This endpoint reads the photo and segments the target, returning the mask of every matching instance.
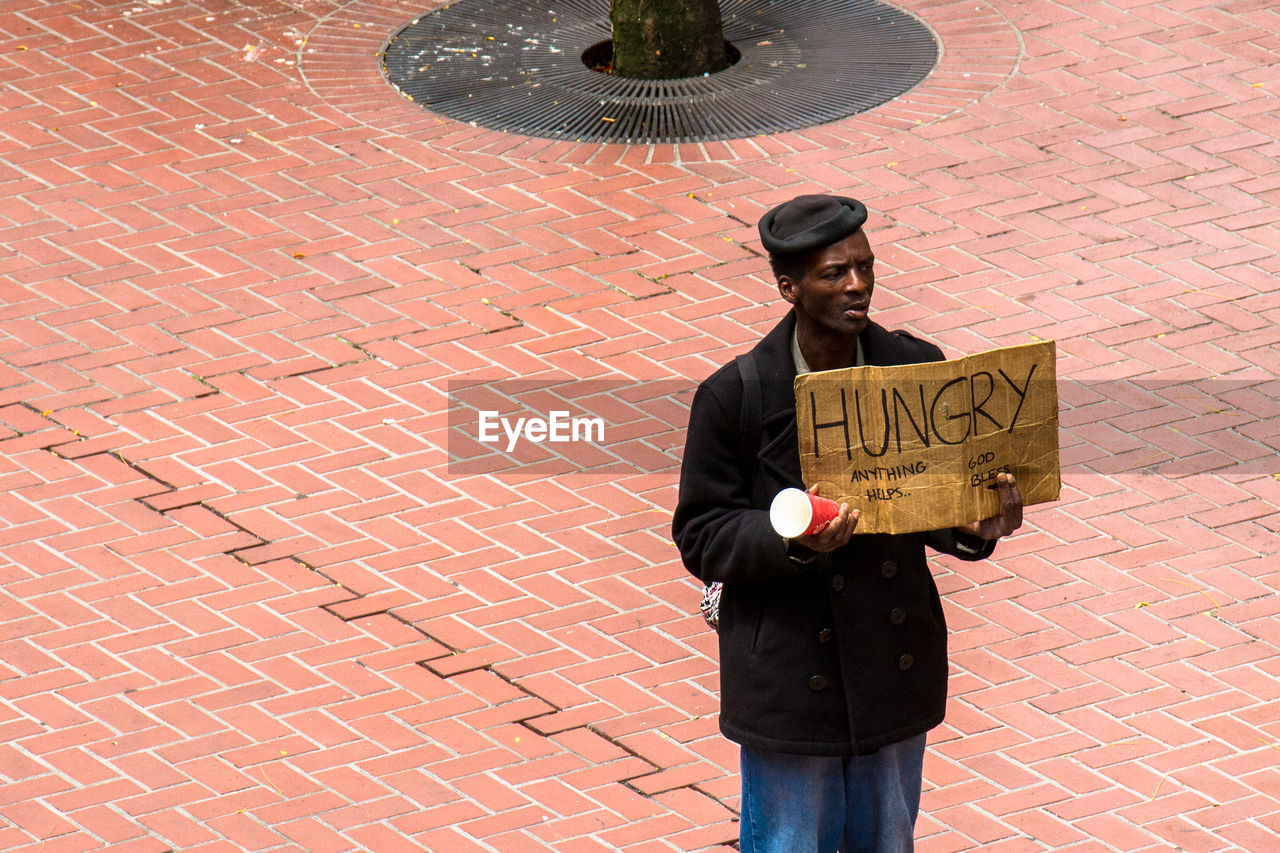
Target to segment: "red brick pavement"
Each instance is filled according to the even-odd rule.
[[[668,380],[681,389],[751,342],[779,316],[752,228],[762,209],[801,190],[842,191],[869,202],[882,263],[879,318],[932,337],[954,353],[1053,337],[1063,358],[1063,500],[1029,511],[1027,528],[985,563],[934,562],[953,632],[952,704],[927,758],[921,850],[1280,850],[1280,625],[1277,228],[1280,15],[1269,2],[904,2],[941,36],[945,58],[922,87],[866,115],[797,133],[705,144],[629,147],[524,139],[461,125],[420,110],[380,80],[376,52],[387,36],[430,5],[404,1],[7,0],[0,10],[0,306],[0,574],[0,846],[7,850],[713,850],[736,841],[736,750],[717,735],[715,647],[667,537],[681,409],[662,394],[609,404],[627,415],[629,468],[535,477],[449,465],[449,383],[519,376]]]

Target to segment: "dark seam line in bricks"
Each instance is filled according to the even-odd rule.
[[[532,724],[535,720],[563,712],[564,708],[497,671],[492,664],[486,664],[443,675],[430,668],[430,663],[465,653],[472,650],[452,646],[429,632],[397,615],[391,607],[344,618],[333,611],[335,607],[365,598],[370,594],[352,589],[294,554],[272,557],[272,561],[285,558],[351,594],[351,598],[318,607],[347,624],[370,616],[386,615],[414,630],[424,638],[450,651],[446,654],[420,658],[413,663],[434,673],[446,681],[460,674],[483,671],[488,672],[525,696],[546,704],[551,710],[537,712],[510,720],[541,739],[551,742],[553,735],[576,730],[585,730],[603,739],[623,752],[643,762],[653,769],[613,780],[647,799],[654,799],[660,794],[686,788],[700,795],[709,797],[734,815],[733,820],[737,820],[737,811],[727,804],[697,787],[697,783],[690,783],[649,793],[631,783],[635,780],[654,775],[668,769],[647,758],[618,739],[607,734],[591,723],[574,726],[549,734],[540,733]],[[258,542],[222,552],[245,565],[255,565],[244,560],[238,552],[269,546],[272,542],[233,520],[203,501],[194,501],[159,511],[140,497],[132,499],[147,509],[164,516],[174,509],[196,507],[204,509],[241,532],[253,537]],[[103,455],[112,456],[137,473],[163,487],[167,491],[145,497],[153,498],[178,492],[179,488],[146,470],[141,464],[129,461],[119,449],[66,458],[72,462]],[[43,448],[56,454],[54,447],[88,440],[77,433],[76,439]],[[372,358],[377,358],[358,345],[344,341]],[[68,428],[45,416],[63,430]],[[38,411],[24,401],[24,406],[33,411]],[[506,705],[519,699],[499,703]]]

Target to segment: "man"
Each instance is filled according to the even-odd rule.
[[[723,734],[742,746],[741,850],[745,853],[819,853],[912,850],[927,731],[942,722],[946,699],[946,636],[942,606],[925,559],[925,545],[970,561],[990,556],[996,541],[1021,525],[1022,500],[1012,475],[999,475],[1000,515],[969,526],[920,534],[855,536],[859,514],[845,506],[827,529],[786,541],[771,530],[767,510],[774,495],[786,487],[802,487],[792,383],[797,373],[867,364],[894,365],[942,360],[941,350],[904,332],[889,332],[867,319],[874,283],[874,255],[863,229],[867,209],[854,199],[807,194],[767,212],[758,225],[781,295],[793,309],[751,352],[749,364],[728,363],[700,386],[692,405],[672,534],[688,570],[704,582],[723,581],[719,619]]]

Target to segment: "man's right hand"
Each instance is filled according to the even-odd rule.
[[[850,510],[848,503],[841,503],[839,515],[825,527],[816,533],[795,537],[791,541],[816,552],[826,553],[834,550],[848,543],[858,523],[860,510]],[[808,489],[809,493],[816,493],[817,489],[816,485]]]

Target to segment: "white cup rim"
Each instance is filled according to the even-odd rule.
[[[797,488],[788,488],[778,493],[770,505],[770,521],[775,531],[784,538],[793,538],[804,534],[813,518],[813,509],[809,494]]]

